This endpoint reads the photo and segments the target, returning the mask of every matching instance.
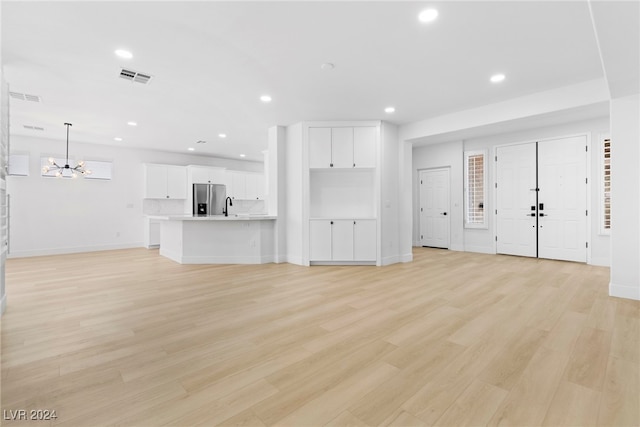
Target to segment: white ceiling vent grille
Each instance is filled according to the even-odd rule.
[[[25,129],[41,131],[44,131],[44,129],[43,127],[28,125],[23,125]]]
[[[120,77],[127,80],[143,84],[148,84],[152,78],[152,76],[148,74],[138,72],[133,70],[121,68]]]
[[[24,101],[27,101],[39,103],[41,102],[41,97],[39,96],[21,93],[15,92],[9,92],[11,98]]]

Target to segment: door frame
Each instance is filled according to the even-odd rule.
[[[417,207],[418,221],[418,231],[417,236],[418,247],[423,247],[421,237],[422,218],[421,205],[422,197],[420,189],[420,181],[422,172],[429,172],[446,171],[448,178],[448,210],[449,214],[447,216],[448,225],[447,248],[445,249],[449,250],[451,245],[451,195],[451,166],[440,166],[436,167],[422,168],[417,170],[418,205]]]
[[[586,208],[588,212],[586,223],[586,239],[587,243],[586,254],[586,264],[591,264],[591,257],[592,246],[591,231],[594,214],[591,208],[592,194],[592,169],[591,165],[592,155],[592,141],[591,132],[581,132],[579,133],[567,134],[559,136],[522,140],[519,141],[495,145],[492,150],[492,155],[494,159],[491,168],[494,186],[491,187],[492,193],[491,197],[494,208],[494,226],[493,233],[494,237],[493,246],[494,253],[497,254],[497,193],[496,189],[497,181],[497,164],[496,160],[498,147],[504,147],[539,142],[576,137],[585,137],[585,143],[588,148],[586,152],[586,168],[585,172],[587,176],[586,193]]]

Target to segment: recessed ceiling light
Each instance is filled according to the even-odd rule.
[[[503,74],[494,74],[490,79],[491,82],[496,83],[501,82],[505,79],[505,75]]]
[[[124,140],[122,139],[124,138],[119,137],[114,137],[114,140],[119,142]]]
[[[247,156],[244,154],[240,154],[240,157],[244,157],[243,158]]]
[[[395,108],[390,106],[391,107],[386,107],[384,110],[385,112],[391,114],[389,113],[393,113],[395,112]]]
[[[420,22],[425,23],[433,21],[437,18],[439,12],[435,9],[426,9],[419,13],[418,18]]]
[[[193,151],[196,149],[192,147],[190,147],[189,146],[188,151]]]
[[[137,126],[137,122],[131,121],[130,121],[126,123],[130,126]]]
[[[222,139],[226,138],[227,136],[227,135],[223,133],[219,133],[221,134],[218,134],[218,137]]]
[[[132,53],[126,50],[120,49],[119,49],[115,51],[115,54],[119,57],[125,59],[130,59],[133,57]]]
[[[335,65],[332,63],[325,63],[321,64],[321,69],[324,70],[331,70],[335,68]]]
[[[260,95],[260,100],[264,103],[268,103],[272,101],[272,100],[271,96],[267,95],[262,95],[261,97]]]

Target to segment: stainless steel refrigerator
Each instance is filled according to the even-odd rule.
[[[201,216],[210,215],[222,215],[225,207],[226,191],[226,186],[222,184],[193,184],[193,215]]]

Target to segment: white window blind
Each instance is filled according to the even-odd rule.
[[[610,195],[611,187],[611,143],[610,138],[603,139],[602,152],[602,163],[603,167],[602,171],[603,175],[602,188],[602,207],[603,211],[602,218],[602,227],[605,232],[611,229],[611,199]]]
[[[486,154],[483,152],[467,152],[465,155],[465,178],[466,196],[465,223],[467,227],[474,228],[481,228],[486,227],[485,204],[486,178],[486,171],[485,162]]]

